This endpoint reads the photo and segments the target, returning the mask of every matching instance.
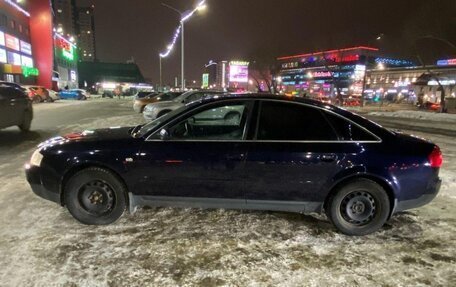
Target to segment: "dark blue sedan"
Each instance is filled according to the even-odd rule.
[[[76,219],[85,224],[102,225],[113,223],[128,209],[131,213],[139,206],[165,206],[262,210],[308,213],[324,212],[342,234],[363,235],[377,231],[395,213],[427,204],[435,198],[440,188],[439,170],[442,164],[442,154],[435,144],[418,138],[387,130],[359,116],[336,107],[309,100],[261,95],[224,95],[198,101],[170,113],[146,125],[133,128],[117,128],[88,131],[51,139],[41,144],[26,167],[27,178],[33,190],[37,195],[65,206]]]

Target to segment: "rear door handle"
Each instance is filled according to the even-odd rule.
[[[325,162],[333,162],[337,160],[337,156],[334,154],[324,154],[326,155],[321,155],[320,157],[320,161]]]

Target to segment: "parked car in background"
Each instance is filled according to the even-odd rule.
[[[27,180],[37,195],[67,207],[72,216],[84,224],[103,225],[112,223],[119,219],[127,208],[132,212],[139,207],[174,206],[183,207],[264,210],[305,213],[326,213],[328,218],[341,233],[358,236],[370,234],[380,229],[392,215],[405,210],[420,207],[432,201],[438,193],[441,185],[439,174],[443,159],[439,147],[428,141],[388,130],[357,115],[336,107],[311,100],[266,95],[227,95],[218,97],[210,97],[184,106],[144,126],[93,130],[51,139],[41,144],[33,154],[26,170]]]
[[[13,82],[1,81],[0,80],[0,85],[2,86],[6,86],[11,87],[25,91],[25,88],[22,86],[18,84]]]
[[[60,98],[57,92],[53,90],[49,89],[47,89],[48,92],[51,99],[54,101],[60,100]]]
[[[65,100],[87,100],[88,98],[87,94],[84,90],[78,89],[73,89],[71,90],[63,90],[59,92],[59,95],[60,99]]]
[[[178,96],[182,95],[182,92],[167,92],[169,93],[165,93],[159,94],[157,93],[153,93],[141,98],[135,98],[133,106],[134,111],[138,113],[142,113],[145,107],[149,104],[159,102],[167,101],[171,101],[178,97]]]
[[[145,120],[150,121],[154,120],[170,112],[178,109],[184,106],[189,103],[200,100],[203,98],[222,94],[225,92],[215,91],[190,91],[185,93],[184,93],[171,101],[166,101],[149,104],[144,108],[143,113]]]
[[[41,86],[27,85],[25,85],[24,88],[25,88],[32,92],[31,95],[33,95],[32,101],[35,102],[51,102],[54,100],[50,97],[49,92],[46,88],[45,88]]]
[[[32,103],[23,89],[15,88],[11,86],[0,84],[0,129],[1,129],[13,126],[17,126],[23,131],[29,131],[30,129],[33,118],[33,110]]]
[[[135,99],[140,99],[148,97],[157,95],[159,94],[158,92],[148,91],[141,91],[137,93],[134,96]]]

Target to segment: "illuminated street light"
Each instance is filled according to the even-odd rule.
[[[160,53],[160,60],[167,57],[172,51],[178,39],[180,34],[182,33],[181,46],[181,89],[185,91],[185,61],[184,26],[185,22],[189,20],[196,12],[205,10],[207,7],[206,0],[202,0],[193,10],[183,12],[167,4],[162,3],[163,6],[168,8],[172,10],[180,15],[180,24],[175,33],[171,44],[167,46],[167,51],[163,53]]]

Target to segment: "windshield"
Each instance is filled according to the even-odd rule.
[[[182,107],[167,114],[141,127],[141,128],[138,132],[134,134],[134,137],[137,138],[144,137],[163,123],[167,122],[167,121],[186,110],[189,107],[185,106]]]

